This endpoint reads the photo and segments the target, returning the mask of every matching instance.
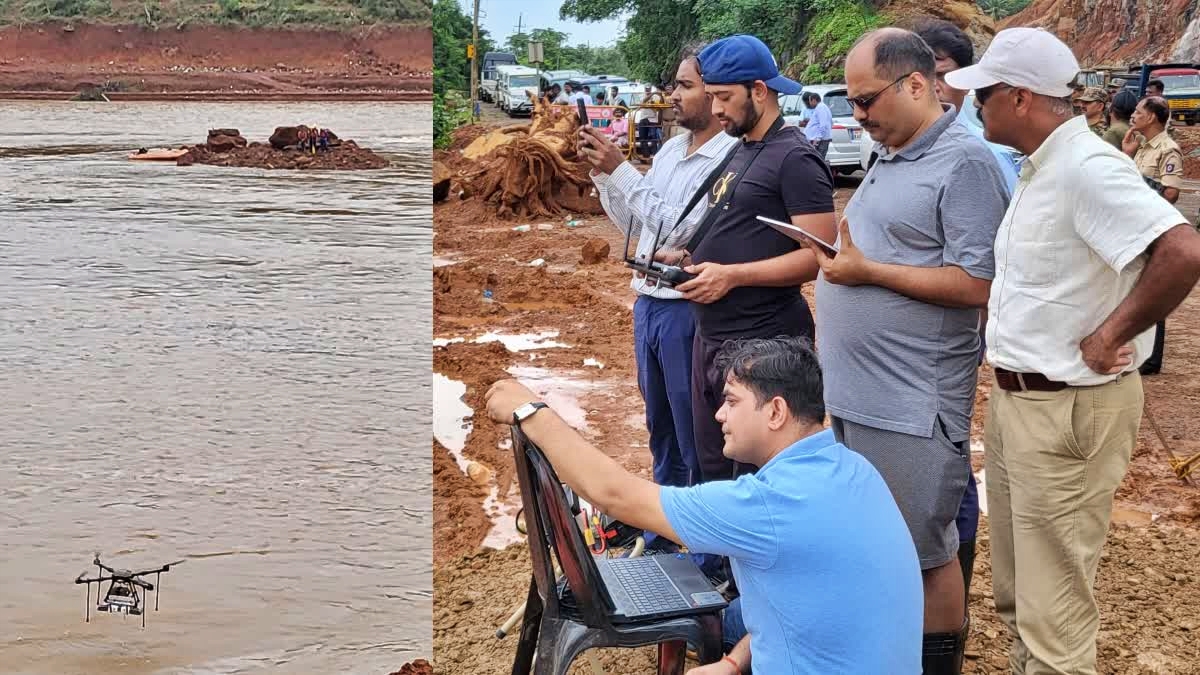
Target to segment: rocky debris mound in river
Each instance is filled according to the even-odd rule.
[[[329,149],[314,152],[294,147],[300,127],[278,127],[268,143],[248,142],[237,129],[211,129],[205,143],[187,148],[189,152],[176,162],[181,166],[188,166],[196,163],[228,167],[278,169],[360,170],[385,168],[390,162],[369,149],[360,147],[352,140],[341,140],[329,131]],[[285,138],[288,133],[293,134],[293,144],[276,147],[274,142],[280,138]]]
[[[400,670],[389,675],[433,675],[433,667],[429,662],[423,659],[418,659],[414,661],[403,665]]]

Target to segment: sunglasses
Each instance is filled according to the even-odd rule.
[[[988,99],[994,94],[1000,91],[1014,88],[1008,85],[999,84],[980,89],[975,90],[977,100],[980,106],[985,105]]]
[[[855,97],[845,99],[854,107],[865,112],[871,107],[877,98],[887,90],[911,76],[911,72],[900,77],[871,95],[866,97]]]

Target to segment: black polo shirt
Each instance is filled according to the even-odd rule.
[[[733,188],[732,196],[721,195],[722,185],[733,181],[718,180],[708,198],[710,206],[717,199],[726,198],[714,208],[721,209],[710,229],[692,254],[694,263],[736,264],[765,260],[783,255],[798,249],[800,245],[756,218],[760,215],[786,222],[793,216],[833,212],[833,178],[828,166],[797,127],[786,126],[761,141],[742,141],[722,176],[745,174]],[[798,286],[781,288],[761,287],[737,287],[712,304],[692,303],[700,333],[705,339],[718,340],[785,335],[814,337],[812,316]]]

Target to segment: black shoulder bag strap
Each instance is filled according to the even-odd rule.
[[[727,210],[729,202],[737,185],[765,147],[767,140],[784,126],[785,120],[781,114],[771,126],[738,175],[734,177],[720,203],[711,205],[697,229],[689,240],[684,249],[689,253],[694,252],[711,227],[721,211]],[[741,147],[739,144],[731,151],[717,168],[710,174],[689,203],[680,217],[680,222],[700,200],[706,196]]]

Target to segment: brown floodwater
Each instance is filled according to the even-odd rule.
[[[431,295],[430,112],[428,104],[0,103],[0,539],[0,669],[7,673],[387,673],[431,651],[431,469],[429,452]],[[124,157],[131,149],[201,142],[209,128],[238,127],[249,140],[265,140],[276,124],[321,124],[394,160],[388,169],[365,172],[290,172],[131,162]],[[72,583],[97,553],[118,567],[138,568],[185,560],[162,577],[160,610],[150,594],[145,630],[137,617],[85,614],[85,587]]]

